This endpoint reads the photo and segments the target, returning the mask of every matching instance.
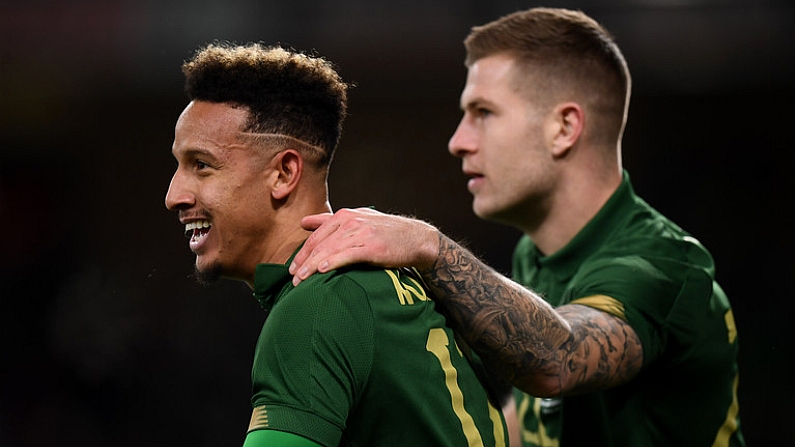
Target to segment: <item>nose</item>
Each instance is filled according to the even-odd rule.
[[[477,144],[476,137],[473,126],[466,113],[458,125],[456,130],[449,140],[448,146],[448,150],[454,157],[461,158],[468,152],[476,151]]]
[[[173,211],[179,209],[189,208],[195,204],[195,197],[186,186],[184,179],[179,170],[177,170],[171,180],[165,199],[165,204],[166,208]]]

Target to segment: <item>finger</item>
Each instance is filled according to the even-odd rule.
[[[302,227],[305,223],[305,228],[310,228],[314,227],[314,231],[307,239],[299,251],[294,257],[292,262],[288,269],[293,276],[293,284],[297,286],[301,281],[318,271],[318,265],[329,253],[333,253],[330,242],[326,240],[333,236],[342,226],[337,222],[343,220],[343,216],[328,214],[319,214],[315,215],[307,216],[302,220]]]
[[[313,274],[327,272],[334,269],[351,263],[351,261],[345,261],[346,257],[341,254],[334,254],[334,252],[324,249],[328,244],[322,244],[307,255],[306,259],[300,262],[293,262],[290,267],[290,270],[293,275],[293,284],[297,286],[301,282]]]
[[[302,219],[300,223],[303,228],[310,231],[316,230],[318,228],[333,217],[333,213],[323,213],[321,214],[317,214],[306,216]]]
[[[293,284],[297,285],[312,274],[319,272],[325,272],[358,261],[356,255],[349,251],[352,247],[346,245],[352,243],[345,239],[356,233],[361,224],[357,219],[361,218],[367,215],[380,214],[369,208],[360,208],[356,209],[342,209],[333,214],[317,214],[304,217],[301,223],[304,228],[314,230],[294,258],[289,268],[289,272],[293,275]]]
[[[315,244],[311,243],[311,235],[305,243],[294,257],[293,260],[288,268],[290,274],[294,275],[294,284],[297,285],[300,281],[316,271],[316,264],[311,260],[312,256],[315,252]]]
[[[361,262],[365,259],[361,254],[362,250],[357,247],[350,247],[343,250],[326,250],[322,247],[328,246],[325,244],[314,251],[310,257],[300,265],[295,266],[295,273],[293,277],[293,284],[297,285],[304,280],[313,274],[318,273],[324,273],[339,268]]]
[[[302,281],[311,275],[317,272],[317,262],[312,260],[312,252],[304,246],[295,257],[288,270],[293,276],[293,283],[296,287]],[[297,255],[302,255],[300,256],[305,259],[299,259]]]
[[[290,273],[300,281],[317,272],[325,272],[346,264],[345,257],[339,255],[350,248],[347,241],[342,240],[344,231],[341,226],[331,222],[327,222],[316,230],[307,240],[294,258],[289,268]]]
[[[289,268],[290,274],[295,274],[297,268],[302,266],[313,253],[318,245],[338,229],[339,225],[332,222],[334,215],[330,214],[317,214],[304,217],[301,222],[302,227],[314,231],[307,239],[302,247],[294,258]]]

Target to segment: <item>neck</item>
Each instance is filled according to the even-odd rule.
[[[303,207],[293,210],[284,210],[290,216],[283,220],[283,224],[277,224],[277,231],[273,232],[273,241],[270,245],[272,249],[264,262],[282,264],[287,262],[287,261],[300,244],[304,242],[311,232],[306,230],[301,227],[300,222],[303,217],[313,214],[326,213],[331,213],[331,205],[326,201],[310,207]]]
[[[619,169],[614,174],[602,177],[596,177],[591,174],[573,172],[568,179],[562,180],[561,185],[549,199],[546,213],[539,219],[537,225],[522,229],[531,239],[539,250],[546,255],[553,254],[568,244],[596,215],[620,185],[622,180],[622,175]]]
[[[328,213],[332,210],[326,196],[322,196],[310,201],[305,201],[301,203],[284,202],[275,208],[276,216],[269,224],[268,232],[263,243],[264,250],[257,257],[256,262],[251,271],[251,276],[245,281],[253,290],[254,270],[256,264],[268,263],[275,264],[285,264],[296,250],[312,233],[302,228],[300,224],[302,218],[311,214]]]

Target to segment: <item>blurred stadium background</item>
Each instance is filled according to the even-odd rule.
[[[185,104],[180,65],[199,45],[215,40],[260,41],[316,51],[334,61],[345,79],[358,85],[350,94],[350,113],[330,181],[333,207],[373,205],[382,210],[421,216],[463,241],[498,269],[506,272],[517,232],[475,219],[458,162],[446,153],[446,143],[459,119],[458,97],[465,78],[462,41],[470,27],[536,4],[509,0],[294,1],[57,0],[0,1],[0,445],[5,447],[64,446],[200,446],[241,445],[249,417],[249,365],[263,316],[245,286],[227,281],[202,289],[190,278],[192,259],[176,218],[162,204],[174,166],[170,151],[175,120]],[[784,361],[794,353],[786,329],[795,281],[791,212],[795,67],[795,13],[790,0],[573,0],[542,3],[584,10],[614,32],[634,75],[634,94],[624,146],[625,163],[640,194],[699,238],[716,256],[718,278],[733,302],[741,342],[741,412],[748,446],[786,445],[795,439],[788,425],[794,415]]]

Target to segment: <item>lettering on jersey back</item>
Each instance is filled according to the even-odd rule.
[[[396,291],[398,299],[401,305],[411,305],[415,304],[414,298],[420,301],[427,301],[429,299],[424,289],[420,283],[410,276],[401,274],[395,270],[388,269],[384,271],[388,274],[392,281]]]

